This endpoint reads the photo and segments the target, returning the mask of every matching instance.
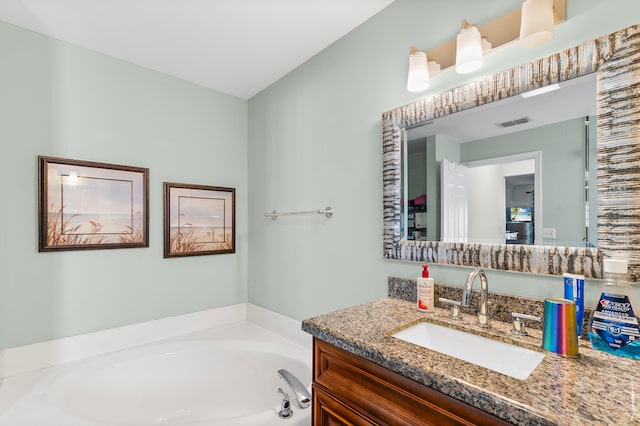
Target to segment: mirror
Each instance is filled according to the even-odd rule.
[[[640,163],[640,151],[636,148],[640,142],[640,63],[632,60],[640,54],[640,27],[636,25],[523,65],[514,67],[494,75],[390,111],[383,113],[383,243],[384,257],[390,259],[456,265],[545,274],[580,273],[589,278],[602,277],[601,262],[603,256],[628,259],[630,263],[629,274],[634,281],[640,278],[640,187],[640,171],[636,165]],[[465,111],[471,114],[476,108],[538,88],[593,74],[597,75],[597,248],[587,247],[545,245],[497,244],[411,240],[403,239],[401,229],[401,167],[402,135],[407,129],[436,119]]]
[[[590,74],[554,85],[554,90],[534,95],[514,96],[473,109],[445,116],[406,129],[402,136],[401,165],[401,239],[415,240],[595,247],[597,243],[596,151],[596,74]],[[465,180],[464,185],[443,185],[444,174],[453,167],[442,168],[444,159],[456,162],[455,169]],[[442,214],[443,199],[461,201],[461,214]],[[454,222],[448,217],[465,219],[463,225]],[[456,195],[451,193],[454,188],[463,189]]]

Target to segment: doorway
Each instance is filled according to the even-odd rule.
[[[505,197],[506,213],[505,217],[506,225],[506,244],[524,244],[533,245],[535,241],[535,174],[523,174],[525,175],[509,176],[505,176]]]

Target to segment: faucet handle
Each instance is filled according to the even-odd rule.
[[[291,408],[290,399],[289,395],[285,392],[284,392],[282,388],[278,388],[278,392],[282,394],[283,398],[280,411],[278,413],[279,417],[284,419],[289,418],[293,415],[293,411]]]
[[[451,313],[449,317],[449,319],[456,321],[461,320],[461,314],[460,310],[461,302],[459,301],[449,299],[445,298],[438,298],[439,302],[443,304],[450,305],[451,307]]]
[[[537,316],[530,315],[512,312],[512,316],[513,326],[512,332],[517,335],[522,336],[527,336],[528,334],[526,327],[525,320],[542,322],[542,318]]]

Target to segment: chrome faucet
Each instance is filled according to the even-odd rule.
[[[311,403],[311,395],[304,385],[300,381],[300,380],[291,373],[285,369],[279,369],[278,372],[279,377],[282,378],[293,395],[297,403],[300,408],[307,408]]]
[[[466,280],[461,302],[461,305],[465,307],[469,307],[470,296],[473,285],[476,278],[478,275],[480,278],[480,305],[478,313],[478,324],[482,327],[490,327],[488,309],[488,281],[484,270],[480,268],[475,268],[468,276]]]

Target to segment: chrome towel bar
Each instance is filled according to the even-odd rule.
[[[276,220],[278,216],[286,216],[305,215],[318,214],[323,215],[327,218],[331,218],[333,215],[333,210],[329,205],[323,209],[313,210],[314,211],[291,212],[278,212],[275,210],[270,213],[264,213],[264,217],[270,217],[274,220]]]

